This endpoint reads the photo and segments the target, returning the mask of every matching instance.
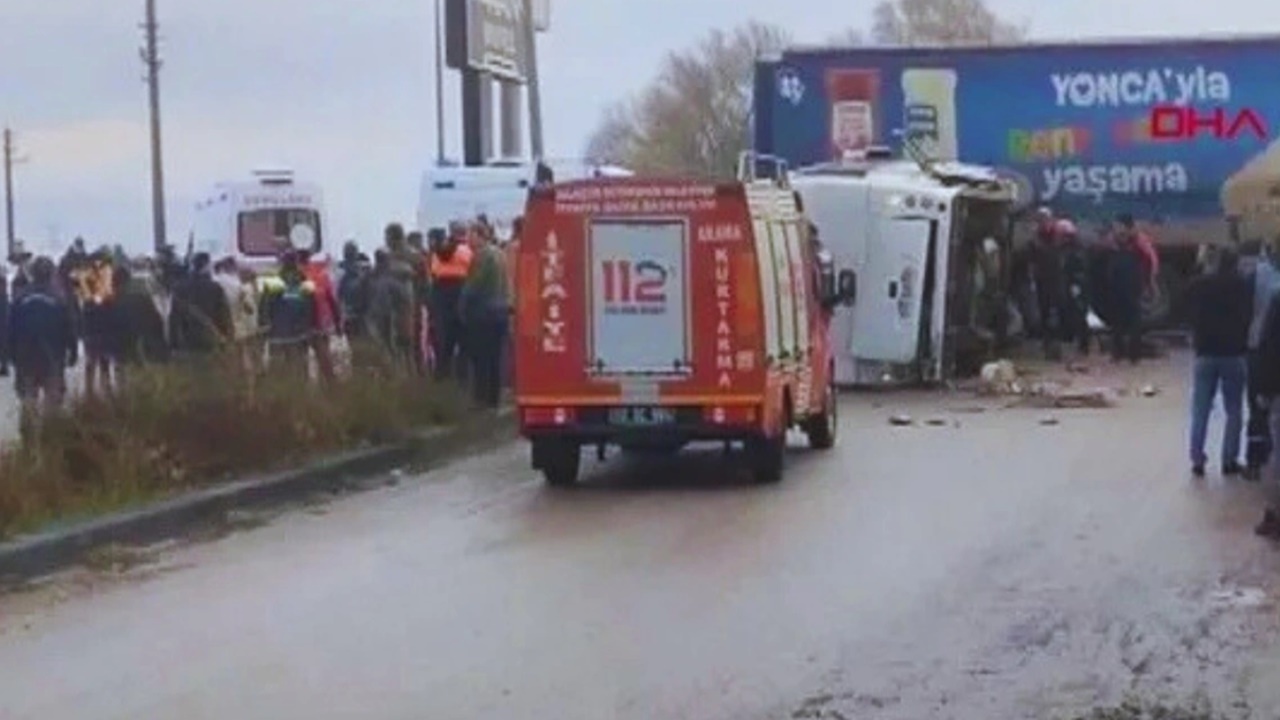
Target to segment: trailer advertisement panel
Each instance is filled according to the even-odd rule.
[[[874,144],[901,150],[904,131],[917,139],[931,156],[999,167],[1034,187],[1035,199],[1083,219],[1102,219],[1124,211],[1156,222],[1221,216],[1224,188],[1270,172],[1280,176],[1280,94],[1275,91],[1275,68],[1280,65],[1280,39],[1112,44],[1070,44],[999,48],[797,50],[757,67],[754,121],[757,150],[779,155],[796,167],[836,159]]]

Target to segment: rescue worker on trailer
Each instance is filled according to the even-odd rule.
[[[460,298],[472,266],[474,253],[468,242],[466,224],[454,221],[450,227],[449,234],[437,250],[431,253],[429,264],[430,276],[430,310],[436,343],[434,350],[435,362],[435,374],[438,379],[455,377],[458,373],[458,357],[463,339],[463,326],[460,311]]]

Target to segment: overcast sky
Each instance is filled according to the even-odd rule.
[[[324,185],[334,236],[373,241],[389,218],[411,222],[421,170],[433,159],[436,138],[432,64],[432,0],[160,0],[163,43],[164,118],[171,240],[186,238],[192,200],[215,181],[244,177],[252,167],[283,163]],[[119,242],[142,250],[150,239],[146,98],[138,50],[143,0],[0,0],[0,12],[10,33],[0,48],[0,120],[12,124],[28,162],[17,169],[18,234],[36,248],[81,234],[93,242]],[[865,26],[871,1],[825,0],[553,0],[552,31],[540,37],[547,150],[554,157],[577,157],[603,106],[645,85],[666,52],[695,42],[705,31],[753,18],[787,25],[801,41],[819,41],[841,26]],[[1010,18],[1027,22],[1037,38],[1232,32],[1280,32],[1280,3],[1257,0],[1071,0],[994,0],[990,6]],[[458,148],[457,84],[448,78],[446,131],[452,153]]]

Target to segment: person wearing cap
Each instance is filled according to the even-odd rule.
[[[459,373],[459,361],[465,357],[463,350],[465,329],[460,312],[461,295],[474,263],[474,252],[468,243],[466,223],[456,222],[450,224],[450,232],[440,246],[430,257],[430,315],[433,328],[435,368],[436,379],[457,377]]]
[[[13,366],[15,389],[23,408],[21,428],[24,434],[29,433],[31,418],[41,404],[47,412],[60,408],[66,393],[66,371],[77,364],[77,345],[71,308],[56,286],[56,267],[50,258],[41,257],[32,262],[30,284],[11,306],[8,318],[9,358]]]

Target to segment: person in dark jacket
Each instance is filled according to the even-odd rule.
[[[168,348],[165,336],[164,321],[149,290],[144,283],[134,278],[130,269],[125,264],[115,267],[115,301],[113,305],[113,323],[114,336],[111,343],[115,352],[114,360],[118,371],[123,375],[130,369],[143,365],[165,362],[168,358]]]
[[[365,336],[365,314],[368,309],[368,295],[369,275],[368,258],[362,255],[354,242],[350,241],[344,246],[343,258],[339,264],[339,278],[337,292],[343,323],[343,333],[353,342]]]
[[[369,304],[365,319],[368,334],[386,355],[398,362],[410,362],[409,351],[410,337],[412,332],[410,315],[413,308],[413,299],[411,290],[398,273],[391,252],[382,248],[375,253],[374,269],[369,281]]]
[[[1082,240],[1074,223],[1064,219],[1057,222],[1057,230],[1061,244],[1063,277],[1065,292],[1062,317],[1065,337],[1075,342],[1078,352],[1085,356],[1089,355],[1092,335],[1088,320],[1091,304],[1089,274],[1090,255],[1089,249]]]
[[[1231,248],[1222,248],[1212,271],[1194,280],[1186,295],[1190,312],[1195,355],[1190,430],[1190,456],[1193,472],[1197,477],[1204,477],[1206,460],[1205,448],[1208,421],[1215,397],[1220,393],[1226,417],[1222,447],[1221,470],[1226,477],[1242,474],[1240,456],[1243,426],[1244,399],[1249,332],[1253,305],[1253,288],[1250,280],[1239,272],[1239,255]]]
[[[1133,218],[1129,216],[1122,216],[1117,220],[1114,235],[1115,246],[1109,259],[1107,275],[1112,316],[1111,320],[1112,348],[1113,360],[1120,361],[1126,359],[1135,364],[1140,361],[1142,353],[1142,297],[1148,285],[1147,261],[1140,246]]]
[[[170,315],[170,341],[175,351],[192,356],[204,356],[212,353],[233,335],[232,317],[225,293],[221,286],[212,276],[210,256],[206,253],[199,253],[193,257],[190,273],[179,282],[174,292],[172,309]]]
[[[30,417],[40,402],[48,410],[55,410],[61,406],[66,394],[66,371],[77,364],[77,341],[74,330],[71,309],[56,288],[56,267],[50,259],[42,257],[34,261],[31,270],[31,284],[12,306],[8,318],[8,333],[10,344],[10,357],[15,375],[15,389],[23,407],[23,429],[27,428]]]
[[[1273,295],[1264,314],[1256,355],[1256,374],[1251,378],[1253,391],[1256,395],[1254,402],[1260,407],[1268,410],[1272,444],[1280,443],[1280,295]],[[1272,462],[1272,484],[1268,506],[1261,522],[1255,529],[1256,534],[1280,541],[1280,463]]]
[[[260,307],[265,329],[271,365],[274,370],[307,375],[309,352],[319,331],[318,301],[313,283],[307,279],[297,253],[288,252],[282,257],[280,275],[266,282]]]
[[[1063,256],[1061,240],[1055,220],[1042,227],[1028,250],[1028,260],[1031,279],[1034,284],[1044,352],[1047,359],[1055,360],[1061,357],[1060,343],[1064,334],[1064,301],[1067,295],[1063,270]]]

